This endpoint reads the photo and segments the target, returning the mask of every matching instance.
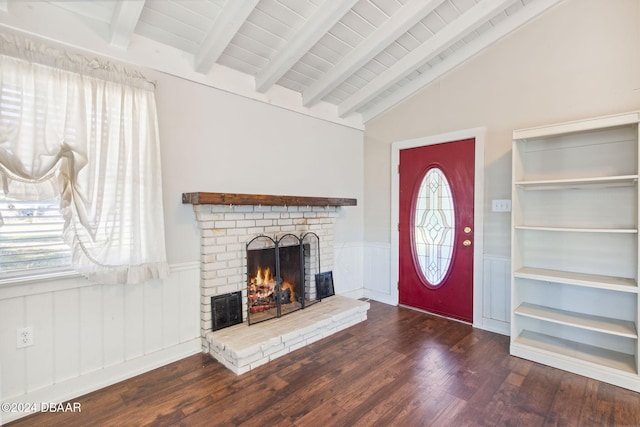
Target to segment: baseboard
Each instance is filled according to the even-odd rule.
[[[369,289],[364,289],[364,295],[365,297],[375,301],[384,303],[390,305],[396,306],[398,303],[397,298],[388,294],[377,292],[373,290]]]
[[[510,323],[508,322],[499,321],[494,319],[482,318],[482,324],[479,325],[475,324],[473,326],[478,328],[503,335],[510,336]]]
[[[34,404],[38,406],[42,403],[62,403],[129,378],[133,377],[203,351],[200,336],[198,338],[142,356],[59,383],[19,396],[4,400],[2,404]],[[29,415],[29,413],[5,412],[0,412],[0,425]]]
[[[354,290],[345,292],[340,292],[339,295],[340,295],[354,299],[359,299],[364,297],[364,294],[363,289],[358,289]]]

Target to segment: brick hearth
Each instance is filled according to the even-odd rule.
[[[235,325],[224,329],[206,333],[206,339],[210,354],[229,369],[239,375],[249,371],[290,352],[365,320],[370,304],[366,302],[337,295],[324,299],[320,303],[286,316],[248,327],[244,324]]]

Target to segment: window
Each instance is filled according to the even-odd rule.
[[[0,210],[4,223],[0,228],[0,279],[37,273],[70,268],[71,260],[70,248],[62,239],[64,220],[59,208],[60,198],[42,201],[28,201],[10,200],[0,194]]]
[[[167,275],[162,198],[160,148],[155,100],[155,85],[138,72],[102,60],[60,50],[20,36],[0,34],[0,200],[0,276],[32,274],[41,269],[60,268],[70,264],[74,270],[99,283],[137,283]]]
[[[414,223],[413,236],[414,248],[413,253],[418,262],[423,279],[431,286],[437,286],[441,284],[449,271],[452,258],[455,227],[455,215],[452,195],[450,185],[442,170],[438,168],[431,168],[424,177],[417,197],[414,215]]]

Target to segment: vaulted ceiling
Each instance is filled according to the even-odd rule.
[[[382,113],[561,1],[556,0],[105,0],[0,0],[0,25],[39,35],[46,38],[145,66],[301,112],[358,127]]]

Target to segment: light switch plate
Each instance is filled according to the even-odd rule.
[[[497,200],[492,200],[492,212],[511,212],[511,200],[507,199],[501,199]]]

